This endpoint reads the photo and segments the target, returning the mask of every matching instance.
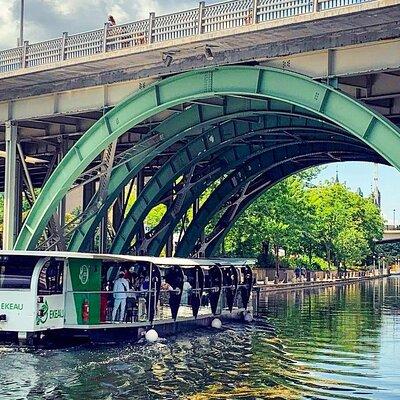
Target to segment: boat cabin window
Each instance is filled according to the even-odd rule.
[[[64,262],[51,259],[46,262],[43,266],[39,274],[38,289],[37,295],[48,295],[63,294],[63,270]]]
[[[31,281],[34,269],[36,265],[40,258],[39,257],[21,256],[0,256],[0,289],[30,289]]]

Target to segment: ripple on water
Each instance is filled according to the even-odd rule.
[[[0,347],[0,399],[85,399],[89,400],[106,399],[186,399],[191,400],[226,399],[386,399],[400,399],[400,277],[383,280],[354,285],[265,295],[260,317],[251,325],[227,324],[222,331],[202,329],[173,337],[164,342],[153,345],[126,345],[86,346],[61,350],[43,350],[24,353],[15,348]]]

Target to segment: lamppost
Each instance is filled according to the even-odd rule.
[[[23,46],[24,44],[24,0],[21,0],[20,3],[20,31],[18,40],[17,45],[19,46]]]
[[[396,209],[393,209],[393,224],[395,230],[396,228]]]

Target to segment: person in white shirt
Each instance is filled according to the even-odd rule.
[[[182,290],[181,304],[185,305],[189,305],[189,296],[192,289],[192,287],[188,280],[186,276],[184,276],[183,291]]]
[[[124,277],[124,272],[120,270],[118,279],[115,280],[113,290],[114,301],[114,305],[112,313],[112,321],[116,321],[116,316],[119,308],[120,310],[120,316],[119,320],[121,323],[124,319],[125,310],[126,304],[126,300],[128,296],[129,290],[129,283]]]

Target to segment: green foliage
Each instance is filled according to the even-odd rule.
[[[324,259],[320,257],[316,256],[314,256],[313,255],[311,264],[308,267],[309,269],[314,270],[329,270],[329,266],[328,262]]]
[[[366,260],[370,260],[374,249],[374,241],[382,238],[384,223],[379,211],[370,198],[364,198],[358,193],[351,192],[345,185],[330,182],[317,186],[311,185],[320,170],[313,168],[288,178],[276,185],[261,196],[245,211],[226,237],[224,245],[224,255],[243,257],[258,257],[259,265],[263,267],[275,267],[277,260],[271,250],[284,249],[286,255],[278,261],[282,267],[294,268],[297,266],[315,270],[324,270],[330,267],[361,265]],[[161,204],[151,210],[145,221],[146,228],[151,229],[158,225],[167,209],[165,205]],[[400,243],[377,246],[376,253],[384,255],[391,261],[400,257]],[[200,199],[202,205],[220,180],[218,180],[203,193]],[[0,224],[2,229],[4,199],[0,194]],[[67,223],[80,213],[78,208],[66,216]],[[24,198],[23,207],[23,218],[31,208]],[[128,211],[136,199],[135,189],[129,199]],[[206,234],[211,231],[219,216],[216,216],[207,228]],[[187,223],[192,220],[192,209],[186,215]]]
[[[396,243],[388,243],[380,244],[375,246],[375,253],[378,257],[380,256],[384,256],[388,262],[389,264],[393,264],[397,262],[400,258],[400,243],[398,242]],[[372,260],[369,261],[372,263]]]
[[[298,265],[317,270],[324,270],[330,267],[361,265],[372,254],[375,240],[382,238],[384,222],[379,210],[371,200],[351,191],[344,184],[328,182],[318,186],[312,186],[311,183],[318,171],[313,170],[309,173],[303,173],[290,177],[276,185],[257,199],[241,216],[225,239],[225,252],[230,256],[253,257],[260,253],[259,260],[261,266],[272,267],[274,258],[262,251],[262,242],[268,242],[270,249],[285,249],[286,257],[280,260],[282,265],[294,268]]]
[[[149,213],[146,219],[145,220],[145,225],[148,229],[152,229],[158,225],[167,210],[167,207],[163,204],[159,204],[159,205],[153,208]]]
[[[314,237],[318,239],[319,252],[327,257],[328,264],[333,261],[335,265],[342,264],[360,264],[372,251],[374,239],[382,239],[384,222],[377,207],[368,199],[363,198],[359,194],[352,192],[345,186],[339,183],[327,183],[307,190],[308,200],[313,206],[315,214],[314,223]]]
[[[303,267],[310,270],[328,270],[329,268],[327,261],[320,257],[316,256],[311,256],[311,263],[308,255],[297,255],[293,257],[284,257],[281,263],[281,266],[287,266],[288,268],[295,269],[296,267],[303,268]]]
[[[272,246],[284,247],[289,252],[297,252],[301,247],[305,232],[309,231],[312,228],[308,225],[311,221],[309,215],[311,210],[305,199],[305,188],[304,183],[300,177],[292,177],[283,181],[272,188],[263,195],[246,210],[242,218],[238,220],[227,237],[225,245],[228,254],[240,256],[254,256],[254,252],[260,249],[262,242],[267,241]]]

